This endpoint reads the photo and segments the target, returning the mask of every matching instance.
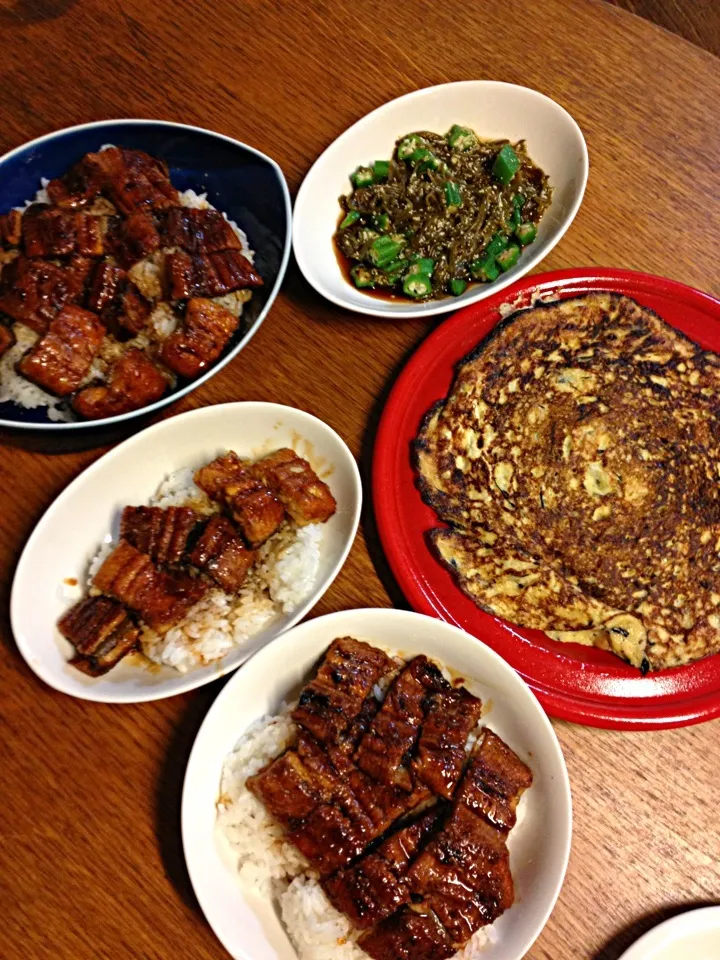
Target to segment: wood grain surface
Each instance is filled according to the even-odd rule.
[[[93,0],[7,0],[0,10],[3,55],[0,59],[0,149],[5,150],[52,129],[83,121],[120,116],[147,116],[199,124],[244,140],[277,158],[294,193],[315,157],[352,122],[387,100],[419,87],[457,79],[492,78],[533,86],[561,102],[577,119],[587,138],[592,167],[585,201],[571,230],[540,269],[598,264],[640,269],[680,280],[718,295],[720,74],[713,56],[615,7],[588,0],[511,0],[503,4],[432,2],[251,2],[180,0],[171,5]],[[13,566],[33,525],[64,486],[119,438],[100,436],[91,450],[6,435],[1,455],[2,507],[0,562],[5,577],[0,674],[0,956],[6,960],[71,960],[192,957],[201,960],[226,957],[198,910],[184,869],[179,832],[180,785],[193,736],[222,682],[174,699],[137,706],[92,705],[53,693],[32,675],[15,649],[7,621],[7,594]],[[646,927],[689,906],[720,901],[720,822],[717,811],[720,726],[717,722],[667,733],[620,733],[555,723],[569,767],[574,795],[574,844],[567,879],[552,917],[528,956],[534,960],[614,960]],[[292,264],[282,292],[260,332],[236,361],[167,414],[228,400],[261,399],[296,405],[323,418],[347,439],[368,480],[374,433],[386,394],[399,368],[433,324],[417,321],[390,324],[343,312],[318,298]],[[314,614],[356,606],[404,603],[383,562],[368,501],[362,527],[345,568]]]
[[[716,55],[720,55],[720,5],[714,0],[609,0],[615,5],[645,18],[679,35]]]

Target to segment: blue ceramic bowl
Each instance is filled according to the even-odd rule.
[[[265,282],[242,311],[244,323],[221,358],[205,374],[168,394],[164,398],[137,411],[97,421],[51,422],[43,408],[25,409],[13,403],[0,403],[0,427],[51,432],[84,430],[121,422],[157,411],[200,386],[234,358],[255,334],[275,299],[286,270],[291,244],[291,207],[287,185],[280,167],[266,155],[229,137],[200,128],[169,122],[146,120],[115,120],[92,123],[57,131],[23,145],[0,158],[0,214],[31,199],[39,189],[42,176],[49,179],[62,175],[87,152],[98,150],[104,143],[139,149],[167,161],[173,184],[181,191],[207,192],[209,201],[243,229],[255,254],[255,263]]]

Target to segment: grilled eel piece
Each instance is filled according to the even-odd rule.
[[[87,297],[87,308],[98,314],[105,327],[120,341],[125,340],[138,334],[146,326],[151,313],[151,305],[143,296],[124,270],[107,262],[100,262],[95,269]]]
[[[177,191],[170,182],[168,169],[166,164],[142,151],[115,147],[111,147],[96,153],[88,153],[62,177],[50,181],[47,188],[51,202],[62,208],[76,209],[90,204],[102,193],[125,215],[131,215],[135,210],[156,209],[179,205],[179,199]]]
[[[293,521],[299,526],[317,522],[325,522],[335,513],[337,504],[329,488],[317,475],[307,460],[300,457],[292,449],[283,448],[256,461],[252,470],[280,501]]]
[[[187,305],[183,322],[178,327],[163,344],[161,355],[163,362],[177,374],[187,379],[192,379],[207,369],[220,356],[239,324],[239,318],[224,307],[210,300],[201,298],[191,298]]]
[[[411,793],[396,788],[379,785],[357,768],[342,750],[322,744],[304,732],[299,739],[296,750],[289,750],[254,777],[248,779],[247,786],[264,804],[272,815],[287,827],[287,839],[296,846],[323,877],[347,865],[388,829],[396,819],[412,811],[431,796],[425,787]]]
[[[208,591],[207,583],[187,575],[171,575],[158,569],[147,555],[143,554],[126,541],[122,540],[106,559],[95,575],[93,583],[100,591],[114,597],[135,611],[152,627],[159,633],[165,632],[181,620],[189,610]]]
[[[213,578],[222,589],[229,593],[236,593],[245,581],[250,570],[257,559],[257,552],[248,548],[241,539],[231,521],[223,516],[214,516],[206,523],[189,556],[190,562]]]
[[[425,715],[426,698],[433,693],[448,691],[452,689],[436,665],[422,654],[412,659],[397,676],[388,691],[382,706],[359,745],[355,755],[358,766],[380,783],[398,785],[408,791],[413,789],[413,780],[406,761],[419,735]]]
[[[105,384],[87,386],[75,395],[72,400],[73,409],[87,419],[99,419],[119,415],[143,407],[160,399],[168,388],[168,381],[158,367],[139,349],[129,348],[115,363],[111,369],[109,379]]]
[[[162,245],[166,247],[177,247],[191,254],[208,254],[231,250],[241,251],[242,245],[239,238],[223,215],[216,209],[195,209],[183,207],[175,207],[159,212],[156,216],[157,227]]]
[[[405,904],[410,903],[412,891],[405,878],[409,866],[426,840],[431,836],[444,812],[444,807],[437,805],[414,821],[391,834],[376,850],[363,856],[354,864],[338,871],[322,883],[323,889],[333,906],[348,917],[356,928],[363,930],[374,926]]]
[[[126,218],[114,217],[110,219],[107,237],[107,243],[110,250],[121,266],[127,269],[140,260],[152,254],[160,248],[161,240],[152,211],[141,209],[132,213]]]
[[[423,704],[425,716],[410,768],[413,778],[429,787],[435,795],[450,799],[461,777],[467,755],[465,748],[470,733],[477,724],[481,714],[482,702],[461,686],[456,689],[443,689],[431,692]]]
[[[211,499],[227,507],[249,545],[254,548],[258,547],[277,531],[285,517],[284,507],[272,493],[253,473],[250,466],[232,451],[219,457],[195,473],[194,481]]]
[[[222,296],[239,289],[259,287],[263,285],[263,281],[248,259],[236,250],[226,250],[215,253],[190,255],[184,251],[169,253],[165,259],[166,281],[169,298],[173,300],[197,297],[213,297]]]
[[[32,258],[51,258],[68,256],[74,253],[88,257],[100,257],[106,252],[104,238],[106,222],[104,217],[90,215],[85,213],[62,210],[41,204],[33,204],[23,214],[21,223],[22,241],[26,256]]]
[[[456,951],[447,933],[433,911],[423,906],[414,906],[410,908],[404,908],[393,914],[362,936],[358,942],[359,946],[374,960],[445,960],[453,955]]]
[[[531,785],[532,775],[529,769],[496,734],[487,729],[460,783],[454,799],[452,812],[443,828],[427,845],[408,871],[408,881],[414,893],[423,897],[424,904],[436,913],[455,945],[463,945],[479,927],[493,922],[514,902],[514,890],[506,842],[509,831],[515,823],[515,812],[522,793]]]
[[[144,506],[127,506],[121,515],[120,536],[162,567],[173,567],[189,563],[206,573],[226,592],[235,593],[241,587],[257,557],[256,553],[246,547],[230,520],[222,515],[208,519],[190,508],[178,507],[165,508]]]
[[[18,372],[44,389],[59,396],[67,396],[78,388],[89,372],[93,361],[100,349],[105,335],[105,329],[95,314],[73,305],[66,305],[50,324],[46,333],[22,358],[17,365]]]
[[[72,643],[77,653],[69,662],[82,672],[92,677],[98,677],[109,671],[129,652],[136,647],[139,630],[132,616],[122,603],[104,596],[85,598],[68,610],[58,622],[58,627],[62,635]]]
[[[21,255],[6,264],[0,274],[0,311],[15,321],[21,322],[39,334],[44,334],[52,321],[66,305],[79,304],[84,296],[85,283],[92,264],[90,259],[74,256],[67,265],[61,266],[46,261],[29,259]]]
[[[189,543],[194,532],[203,519],[201,515],[189,508],[181,507],[164,508],[147,506],[126,506],[122,512],[120,524],[120,538],[125,540],[160,566],[176,566],[183,563],[186,559]]]
[[[383,652],[361,641],[347,637],[337,639],[331,644],[313,680],[308,683],[300,694],[298,704],[292,715],[295,722],[322,743],[338,743],[342,736],[351,726],[363,709],[366,699],[371,696],[375,684],[395,667],[392,660]]]

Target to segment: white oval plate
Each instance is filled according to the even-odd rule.
[[[490,296],[515,282],[543,259],[559,241],[573,221],[581,203],[588,176],[588,154],[582,132],[570,114],[547,96],[528,88],[495,81],[461,81],[418,90],[383,105],[350,127],[327,148],[308,172],[295,200],[293,226],[293,245],[296,259],[305,277],[318,292],[337,305],[361,313],[388,318],[428,317],[452,311]],[[382,300],[358,290],[344,278],[337,261],[332,240],[340,214],[339,196],[351,192],[350,175],[359,165],[390,157],[398,137],[421,129],[444,134],[455,122],[470,127],[485,139],[526,140],[531,159],[548,174],[554,191],[552,204],[540,223],[537,239],[522,254],[516,266],[491,284],[471,286],[463,295],[419,304]]]
[[[483,960],[519,960],[541,932],[556,902],[565,874],[571,843],[571,794],[566,767],[554,730],[534,695],[520,677],[491,649],[457,628],[436,619],[396,609],[363,609],[333,613],[297,626],[252,658],[228,683],[213,704],[197,736],[186,771],[182,803],[182,834],[186,861],[196,895],[213,930],[234,960],[295,960],[296,955],[270,903],[242,887],[223,859],[222,842],[215,834],[216,805],[224,760],[251,723],[267,714],[273,714],[307,677],[334,638],[349,635],[411,656],[422,652],[460,673],[491,708],[483,719],[531,766],[535,782],[523,798],[524,816],[510,837],[511,866],[516,885],[517,903],[494,924],[495,938],[483,950]]]
[[[622,956],[619,960],[718,960],[720,956],[720,906],[710,906],[703,908],[693,909],[673,917],[646,933]]]
[[[163,698],[201,686],[237,668],[246,658],[300,620],[314,606],[336,577],[350,550],[358,526],[362,497],[358,468],[346,444],[329,426],[306,412],[273,403],[243,402],[218,405],[191,411],[156,424],[123,442],[89,467],[64,490],[37,524],[18,563],[11,595],[11,625],[20,651],[34,673],[55,689],[80,698],[103,702],[138,702]],[[85,583],[89,563],[109,533],[117,530],[120,512],[126,504],[146,504],[166,475],[183,467],[199,467],[230,447],[242,456],[255,456],[283,446],[293,447],[315,467],[327,481],[338,503],[337,512],[324,526],[316,588],[296,610],[277,619],[249,639],[245,647],[231,652],[220,661],[184,674],[167,667],[149,669],[123,662],[99,679],[88,678],[67,663],[73,649],[56,629],[57,620],[81,593],[66,586],[67,579]]]

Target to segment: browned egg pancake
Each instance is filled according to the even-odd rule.
[[[623,296],[602,292],[524,310],[509,316],[461,363],[449,396],[429,412],[415,445],[421,495],[450,527],[430,534],[442,561],[454,572],[463,590],[484,610],[525,627],[543,630],[552,638],[606,648],[645,671],[684,664],[720,650],[720,359],[673,329],[654,312]]]

